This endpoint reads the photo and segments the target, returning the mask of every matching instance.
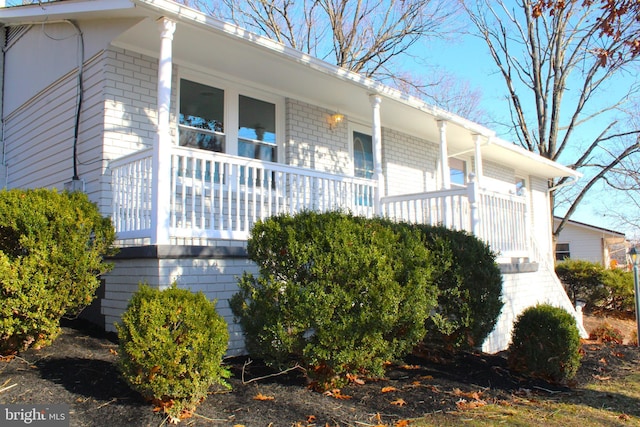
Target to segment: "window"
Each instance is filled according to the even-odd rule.
[[[181,79],[180,84],[179,140],[179,145],[199,148],[219,152],[225,152],[224,115],[224,90]]]
[[[522,196],[526,190],[526,181],[524,178],[520,178],[516,177],[515,188],[516,193],[518,196]]]
[[[261,160],[276,162],[278,140],[276,131],[278,119],[276,106],[280,101],[272,98],[271,102],[241,94],[232,86],[220,88],[180,78],[179,115],[179,145],[235,155]],[[277,111],[282,111],[281,104]]]
[[[557,243],[556,245],[556,249],[555,253],[556,257],[556,261],[561,261],[570,258],[570,247],[569,243]]]
[[[274,104],[245,96],[239,95],[239,120],[238,143],[238,153],[240,156],[269,161],[277,161],[277,156],[276,150],[277,146],[275,128],[276,120],[276,108]]]
[[[466,162],[462,160],[454,158],[449,158],[450,180],[451,184],[458,185],[466,185]]]
[[[353,143],[354,165],[354,176],[369,179],[373,178],[374,172],[373,155],[372,136],[357,131],[353,131]]]

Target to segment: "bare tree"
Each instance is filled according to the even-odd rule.
[[[510,116],[510,126],[518,144],[551,160],[559,161],[585,174],[583,183],[569,191],[577,191],[569,198],[564,199],[557,194],[567,189],[552,191],[552,211],[561,200],[567,203],[564,219],[554,231],[554,238],[558,235],[587,193],[598,183],[614,174],[639,152],[640,146],[635,136],[640,133],[640,127],[621,128],[615,116],[624,113],[625,103],[637,95],[636,83],[629,84],[621,93],[616,93],[615,79],[624,77],[635,56],[627,54],[635,33],[636,21],[621,22],[616,31],[617,37],[602,37],[598,18],[602,12],[593,2],[558,1],[550,8],[541,6],[539,1],[521,0],[507,2],[500,0],[477,0],[473,3],[469,0],[464,5],[480,36],[485,42],[506,87]],[[567,181],[567,177],[549,182],[549,188],[561,188]],[[602,52],[606,52],[610,60],[602,61]],[[579,131],[589,125],[591,133]],[[629,81],[634,74],[628,73],[624,81]]]
[[[640,54],[640,12],[640,2],[636,0],[581,0],[584,6],[598,5],[599,11],[594,24],[600,33],[598,36],[621,42],[628,48],[624,49],[615,48],[611,50],[606,48],[601,48],[596,52],[603,66],[612,61],[616,61],[623,55],[634,57]],[[544,12],[553,13],[565,7],[567,0],[537,0],[533,6],[533,17],[540,17]],[[574,4],[578,0],[568,0]]]
[[[640,236],[640,156],[629,156],[622,161],[614,168],[613,173],[605,176],[600,189],[608,195],[597,210],[600,215],[613,218],[637,240]],[[640,127],[640,106],[636,103],[630,111],[630,118],[625,127],[631,129]],[[631,139],[638,141],[638,135],[630,135],[623,145],[632,145]]]
[[[422,63],[421,52],[428,50],[428,39],[454,37],[460,34],[458,26],[461,9],[457,3],[437,0],[221,0],[214,2],[203,0],[179,0],[179,2],[240,26],[323,60],[371,78],[432,102],[440,107],[472,119],[482,118],[482,112],[473,108],[479,105],[480,92],[469,88],[468,83],[458,82],[452,75],[437,71],[435,67]],[[459,102],[466,96],[474,102]],[[419,63],[421,74],[414,71]]]

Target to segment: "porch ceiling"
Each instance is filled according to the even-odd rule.
[[[494,138],[494,132],[482,126],[427,104],[416,98],[408,97],[393,89],[274,42],[167,0],[112,0],[68,1],[0,9],[0,22],[11,24],[28,21],[34,22],[58,19],[138,18],[138,22],[111,42],[115,45],[140,51],[157,58],[160,47],[159,27],[155,20],[165,15],[177,22],[173,45],[174,62],[204,72],[231,76],[240,83],[315,104],[333,111],[339,111],[353,120],[369,123],[371,119],[371,106],[368,99],[369,94],[376,93],[382,97],[381,112],[382,126],[420,137],[433,142],[439,142],[438,120],[446,120],[449,153],[466,152],[473,149],[473,134],[485,135],[492,143],[482,145],[482,153],[485,159],[509,166],[520,172],[543,177],[580,176],[576,172],[553,162],[542,160],[537,156],[508,142]]]

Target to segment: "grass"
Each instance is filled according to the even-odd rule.
[[[493,403],[467,410],[459,410],[451,413],[430,415],[420,419],[412,420],[410,426],[492,426],[496,425],[523,426],[593,427],[600,426],[640,426],[640,367],[629,368],[629,374],[614,380],[602,380],[582,388],[575,389],[571,392],[546,396],[526,394],[507,401]]]

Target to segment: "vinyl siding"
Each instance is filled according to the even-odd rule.
[[[609,236],[595,230],[590,230],[586,228],[573,225],[569,223],[565,225],[558,238],[558,243],[569,243],[570,247],[570,258],[575,259],[585,260],[598,263],[605,265],[603,249],[603,238]]]
[[[73,128],[76,100],[76,78],[74,72],[62,77],[36,95],[5,119],[5,149],[8,172],[7,188],[62,187],[65,181],[69,180],[73,174],[72,168]]]

